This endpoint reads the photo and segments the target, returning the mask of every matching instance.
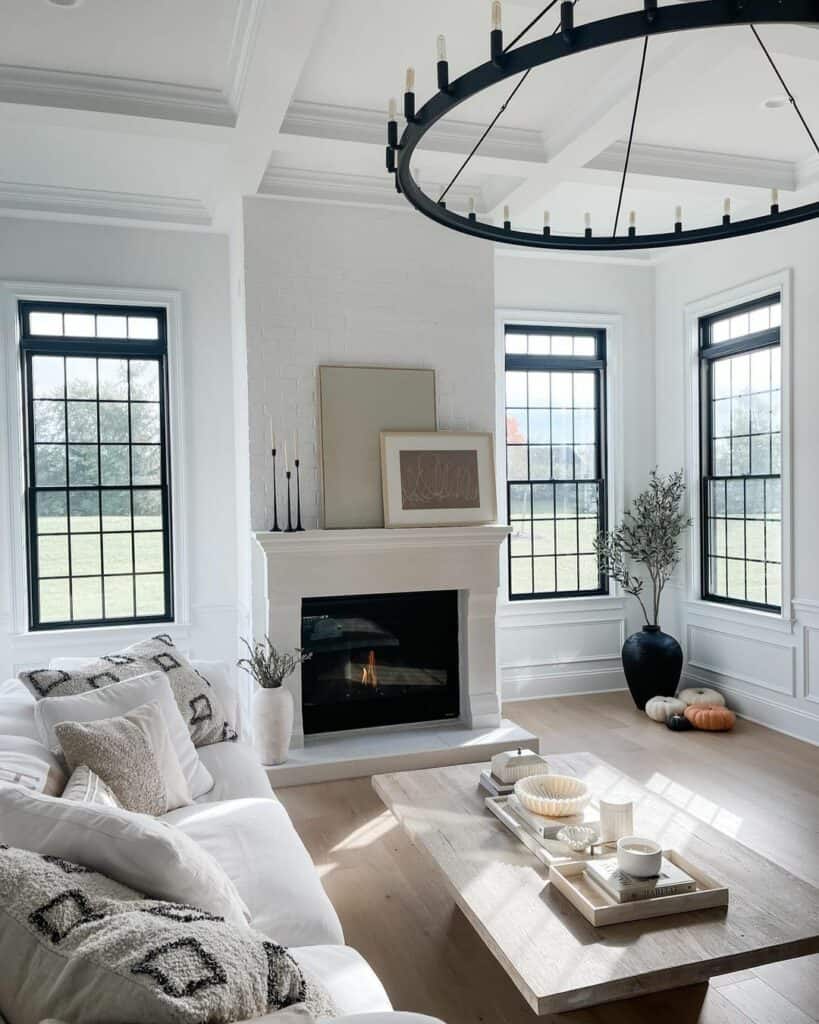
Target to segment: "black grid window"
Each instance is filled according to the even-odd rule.
[[[778,294],[706,317],[700,320],[702,511],[702,592],[704,599],[773,611],[781,610],[781,390],[780,345],[781,302]]]
[[[172,614],[171,518],[167,416],[166,318],[164,309],[56,303],[20,302],[19,313],[26,430],[27,523],[30,626],[31,630],[171,620]]]
[[[607,581],[600,571],[593,540],[605,524],[605,391],[606,331],[546,327],[506,326],[505,337],[507,497],[509,522],[513,529],[509,542],[509,596],[514,600],[607,593]]]

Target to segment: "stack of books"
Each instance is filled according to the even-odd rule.
[[[508,783],[501,782],[487,767],[481,770],[479,786],[491,796],[506,796],[514,792],[514,782]]]
[[[606,894],[619,903],[624,903],[691,892],[696,889],[696,883],[693,877],[667,859],[663,858],[659,875],[649,878],[638,878],[630,875],[619,868],[615,857],[588,861],[585,871],[587,878],[595,884]]]

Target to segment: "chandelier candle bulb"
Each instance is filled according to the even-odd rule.
[[[474,197],[470,197],[469,201],[468,212],[468,216],[470,220],[475,220],[476,218],[475,201]]]
[[[437,80],[439,91],[447,92],[449,87],[448,64],[446,54],[446,42],[444,34],[439,34],[436,41],[437,61]]]
[[[508,205],[505,205],[503,209],[504,229],[508,231],[511,229],[510,209]]]
[[[550,225],[550,214],[549,210],[544,210],[543,219],[543,231],[544,235],[549,235],[551,230]]]
[[[404,114],[407,121],[414,121],[415,117],[415,97],[414,93],[415,81],[415,71],[413,67],[406,68],[405,82],[404,105]]]
[[[779,212],[779,190],[775,188],[771,189],[771,213],[775,214]]]
[[[680,233],[682,230],[682,213],[683,213],[681,205],[677,205],[675,209],[675,220],[674,229],[676,233]]]
[[[723,224],[730,224],[731,218],[731,198],[725,198],[723,204]]]
[[[587,211],[584,215],[584,233],[585,237],[592,237],[591,218],[591,214]]]
[[[492,62],[499,66],[502,61],[503,53],[502,12],[500,0],[493,0],[491,11],[490,53]]]
[[[398,145],[397,106],[397,102],[395,98],[390,98],[388,105],[387,142],[389,147],[395,149]]]
[[[628,234],[632,237],[636,235],[636,211],[632,210],[629,214],[628,229]]]

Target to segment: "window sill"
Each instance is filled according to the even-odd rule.
[[[691,614],[740,626],[771,631],[783,635],[793,635],[795,626],[794,620],[773,612],[765,612],[757,609],[733,607],[700,599],[690,599],[684,602],[685,611]]]
[[[23,630],[12,634],[10,638],[12,646],[19,650],[34,650],[38,648],[52,648],[58,646],[67,649],[81,647],[87,647],[89,643],[99,642],[102,648],[108,649],[121,645],[125,646],[161,632],[187,633],[190,624],[172,621],[158,623],[83,627],[67,629],[43,630]]]
[[[506,624],[521,624],[531,620],[532,625],[555,616],[594,614],[616,613],[620,617],[625,617],[625,600],[622,596],[606,595],[593,596],[550,598],[511,601],[507,598],[499,600],[497,610],[498,624],[502,627]]]

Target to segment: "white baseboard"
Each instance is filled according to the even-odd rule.
[[[756,694],[725,681],[724,677],[713,676],[687,670],[684,675],[681,687],[688,684],[716,687],[725,695],[731,708],[741,717],[798,740],[819,746],[819,716],[801,707],[789,705]]]
[[[627,689],[621,666],[609,663],[607,658],[605,667],[594,667],[588,662],[568,663],[564,666],[546,665],[501,667],[502,701],[508,702],[619,691]]]

